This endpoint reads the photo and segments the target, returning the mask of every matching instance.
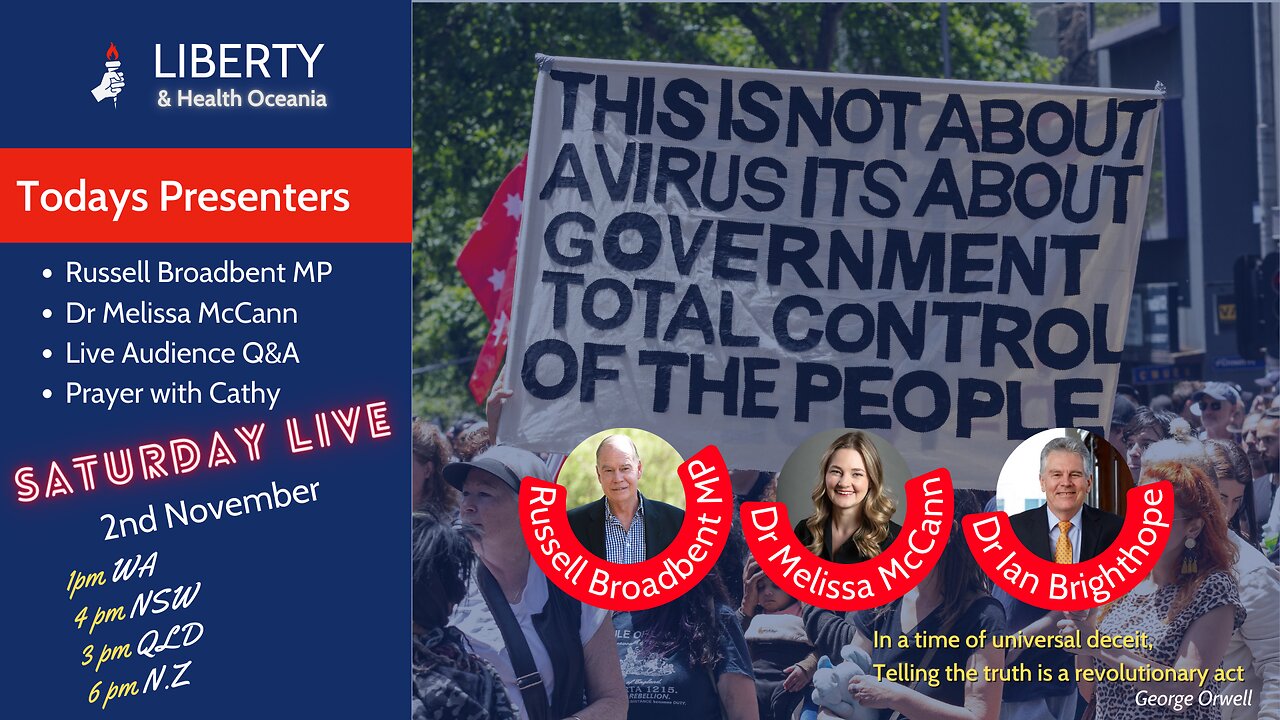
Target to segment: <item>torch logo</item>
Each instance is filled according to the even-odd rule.
[[[123,74],[120,70],[121,65],[119,52],[112,41],[106,53],[105,69],[100,82],[91,92],[97,103],[109,97],[113,100],[113,108],[116,107],[117,99],[125,84]]]

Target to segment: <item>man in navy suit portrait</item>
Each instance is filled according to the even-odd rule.
[[[595,470],[603,495],[599,500],[574,508],[568,512],[568,521],[577,538],[589,552],[610,562],[624,564],[632,564],[642,562],[659,554],[674,540],[683,521],[684,511],[671,505],[643,496],[638,489],[644,468],[634,441],[624,435],[616,434],[605,438],[597,448]]]
[[[1029,550],[1043,559],[1059,563],[1074,563],[1091,559],[1111,544],[1119,534],[1123,522],[1119,517],[1085,504],[1093,482],[1093,470],[1088,450],[1081,441],[1067,436],[1051,439],[1041,451],[1039,483],[1047,501],[1042,506],[1011,516],[1010,521],[1014,533]]]
[[[1087,505],[1086,500],[1093,484],[1093,466],[1088,449],[1080,440],[1070,437],[1056,437],[1041,449],[1039,483],[1045,498],[1045,504],[1011,516],[1010,522],[1013,533],[1029,551],[1047,561],[1064,564],[1088,561],[1104,551],[1118,538],[1123,522],[1120,517]],[[1074,681],[1060,682],[1056,680],[1005,684],[1001,712],[1001,720],[1046,720],[1076,717],[1077,687]],[[1009,630],[1029,634],[1053,633],[1062,613],[1051,613],[1019,601],[1001,591],[994,594],[1005,604]],[[1074,657],[1060,648],[1030,648],[1009,653],[1008,666],[1025,665],[1034,677],[1037,667],[1054,668],[1051,677],[1058,678],[1058,669],[1074,667]]]

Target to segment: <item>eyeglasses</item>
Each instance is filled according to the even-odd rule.
[[[1210,402],[1202,401],[1198,404],[1202,410],[1208,409],[1216,412],[1222,408],[1223,403],[1220,401],[1216,401]]]

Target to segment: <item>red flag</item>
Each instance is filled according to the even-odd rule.
[[[473,396],[478,403],[485,404],[488,393],[500,369],[507,345],[510,315],[514,285],[517,255],[513,252],[506,268],[506,282],[503,287],[498,302],[499,311],[497,318],[493,321],[468,384]]]
[[[483,405],[500,368],[506,348],[517,257],[517,240],[522,214],[527,155],[503,180],[482,217],[479,224],[457,259],[456,266],[490,321],[491,326],[468,384],[469,389],[477,402]]]
[[[516,242],[522,214],[527,155],[507,176],[500,185],[483,215],[479,225],[462,250],[455,264],[463,278],[492,323],[501,311],[500,296],[505,285],[513,280],[512,273],[507,269],[516,252]]]

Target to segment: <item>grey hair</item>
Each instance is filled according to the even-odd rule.
[[[639,463],[641,460],[638,448],[632,439],[626,435],[622,434],[615,434],[607,437],[602,440],[597,447],[595,455],[598,464],[601,450],[608,444],[618,444],[623,441],[631,447],[631,456]]]
[[[1092,478],[1093,474],[1088,450],[1080,440],[1069,437],[1058,437],[1049,441],[1042,450],[1040,456],[1040,472],[1042,476],[1045,471],[1048,455],[1053,452],[1070,452],[1078,455],[1081,459],[1086,477]]]

